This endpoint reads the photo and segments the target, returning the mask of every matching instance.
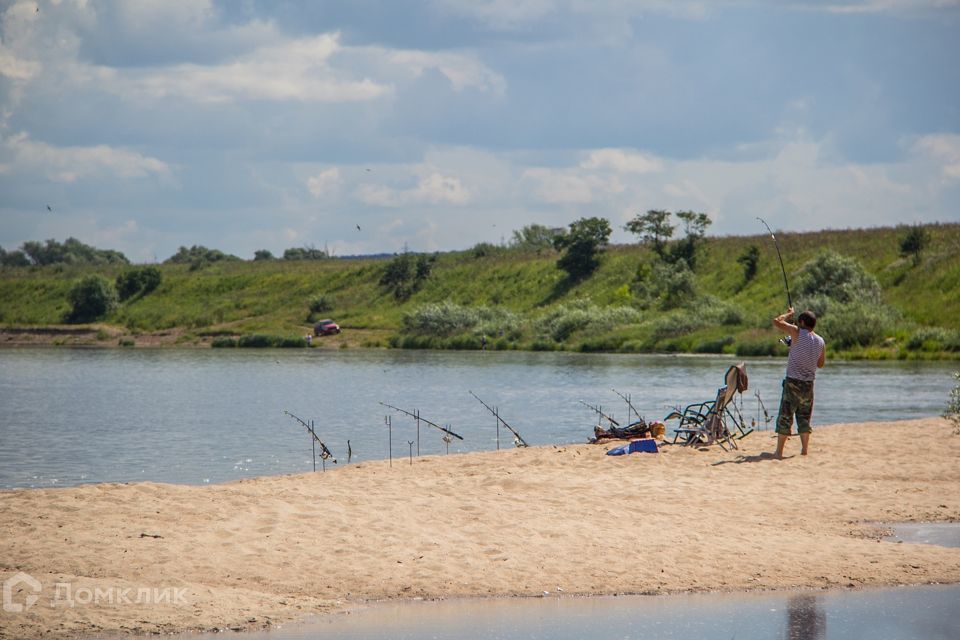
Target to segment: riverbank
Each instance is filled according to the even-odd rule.
[[[799,443],[791,439],[785,461],[772,460],[773,436],[768,432],[750,434],[737,452],[664,447],[661,453],[611,457],[595,445],[551,446],[399,461],[364,462],[321,473],[251,479],[219,485],[109,484],[0,492],[0,581],[13,580],[12,602],[28,604],[27,596],[39,596],[24,612],[0,612],[0,637],[64,637],[100,631],[159,632],[194,629],[258,627],[373,600],[473,596],[535,596],[562,591],[563,595],[824,588],[960,582],[960,549],[881,542],[873,522],[960,522],[960,439],[945,420],[932,418],[899,422],[838,425],[815,432],[809,457],[797,456]]]
[[[0,326],[0,348],[49,347],[114,348],[211,348],[222,332],[196,333],[177,328],[152,332],[133,332],[117,326],[96,324],[77,326],[52,325],[46,326]],[[830,360],[867,361],[908,360],[943,361],[960,360],[960,351],[930,350],[910,350],[892,346],[863,348],[841,351],[832,351],[827,355]],[[310,348],[325,350],[359,348],[390,348],[390,332],[385,330],[352,329],[341,334],[313,338]],[[236,340],[241,336],[223,334]],[[479,350],[473,346],[469,346],[467,350]],[[497,345],[491,345],[490,349],[495,350]],[[305,327],[304,334],[310,332]]]

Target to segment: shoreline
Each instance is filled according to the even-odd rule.
[[[245,333],[215,332],[200,335],[178,327],[165,330],[139,333],[111,325],[88,325],[0,326],[0,349],[35,348],[132,349],[210,349],[214,340],[222,336],[237,338]],[[351,330],[337,335],[314,338],[313,345],[300,348],[327,351],[344,349],[357,350],[366,349],[389,350],[457,351],[444,348],[410,348],[390,346],[389,340],[392,330]],[[843,361],[911,361],[960,362],[960,351],[919,351],[868,347],[857,350],[828,352],[828,362]],[[785,358],[781,355],[738,355],[734,353],[706,353],[694,351],[614,351],[589,351],[593,353],[615,355],[716,356],[740,358]],[[571,348],[558,348],[551,351],[558,353],[584,353],[571,344]],[[536,353],[542,350],[528,348],[489,350]],[[262,347],[234,347],[233,349],[261,351]],[[309,334],[310,328],[305,326],[302,331]],[[481,349],[464,349],[468,351],[481,351]]]
[[[0,612],[0,638],[70,637],[80,634],[259,628],[381,601],[470,597],[534,597],[563,588],[563,596],[761,591],[960,583],[960,549],[880,541],[879,522],[960,522],[960,439],[945,419],[835,425],[814,431],[809,458],[800,458],[795,437],[784,461],[773,461],[771,432],[755,432],[740,442],[740,451],[663,447],[661,454],[604,455],[613,445],[561,445],[417,458],[412,465],[370,461],[318,474],[271,476],[203,486],[146,482],[0,491],[0,583],[23,574],[40,583],[39,591],[21,577],[15,599],[38,593],[40,598],[24,612]],[[74,606],[52,606],[69,589]]]

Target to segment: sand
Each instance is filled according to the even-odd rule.
[[[809,457],[799,457],[799,439],[791,438],[784,461],[771,459],[776,438],[768,431],[748,435],[738,451],[665,447],[660,454],[604,455],[612,445],[549,446],[407,460],[366,462],[319,473],[251,479],[209,487],[135,483],[0,492],[0,581],[10,581],[8,604],[22,604],[32,594],[38,600],[23,611],[0,610],[0,636],[12,638],[54,637],[106,631],[163,632],[191,629],[258,627],[383,599],[657,593],[960,583],[960,549],[881,541],[877,522],[959,522],[960,514],[960,439],[945,420],[933,418],[892,423],[847,424],[815,430]],[[20,571],[41,583],[38,593]]]

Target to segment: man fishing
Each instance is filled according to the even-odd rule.
[[[775,457],[782,460],[785,444],[791,433],[792,424],[795,416],[801,443],[801,455],[807,455],[811,430],[810,421],[812,414],[814,399],[814,382],[817,369],[823,367],[825,362],[825,344],[823,338],[814,332],[817,320],[815,314],[808,310],[800,314],[795,325],[788,321],[795,314],[792,305],[787,312],[776,317],[773,321],[774,326],[788,335],[791,339],[787,366],[776,429],[778,436]]]

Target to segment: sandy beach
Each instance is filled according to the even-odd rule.
[[[932,418],[892,423],[847,424],[815,429],[809,457],[799,457],[799,441],[791,439],[785,461],[771,459],[775,439],[770,431],[750,434],[735,452],[665,446],[659,454],[604,455],[612,445],[553,446],[424,458],[328,467],[327,472],[255,479],[202,487],[144,483],[0,491],[0,579],[6,586],[0,620],[0,638],[70,637],[103,631],[138,632],[260,627],[316,613],[333,612],[372,600],[480,596],[524,596],[832,588],[960,582],[960,549],[879,541],[877,522],[960,522],[960,439],[945,420]]]

